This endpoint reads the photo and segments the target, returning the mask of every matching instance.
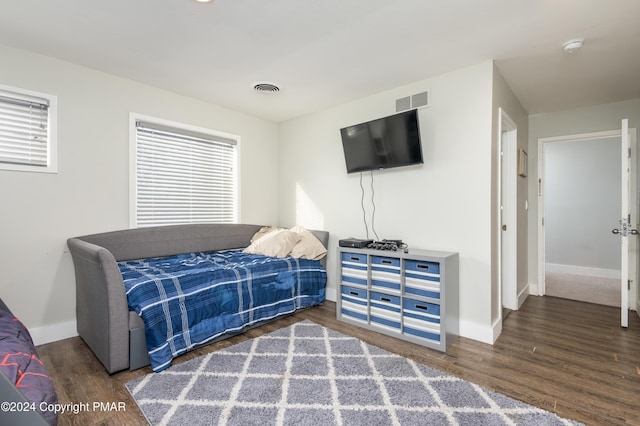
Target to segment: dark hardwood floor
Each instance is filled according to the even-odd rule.
[[[619,327],[619,310],[611,307],[548,297],[529,297],[520,310],[510,312],[503,324],[502,334],[493,346],[464,338],[458,339],[446,354],[340,322],[335,319],[335,303],[330,302],[262,326],[220,342],[196,350],[175,360],[175,364],[289,325],[302,320],[308,319],[340,332],[357,338],[506,395],[589,425],[640,425],[640,318],[631,312],[629,329]],[[124,402],[124,411],[92,411],[61,415],[58,425],[128,425],[145,424],[145,420],[124,386],[125,382],[151,372],[149,367],[132,372],[126,371],[109,376],[79,337],[39,346],[38,350],[55,383],[61,403]]]

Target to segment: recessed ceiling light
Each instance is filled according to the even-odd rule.
[[[265,93],[270,94],[277,93],[281,91],[281,89],[276,83],[265,81],[260,81],[252,83],[252,86],[254,90],[260,93]]]
[[[211,0],[195,0],[198,2],[203,3],[207,3],[213,1]]]
[[[573,39],[566,42],[562,45],[564,52],[569,53],[571,53],[576,50],[581,48],[583,44],[584,40],[579,38],[575,39]]]

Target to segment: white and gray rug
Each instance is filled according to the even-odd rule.
[[[151,425],[284,425],[288,426],[359,425],[536,425],[573,425],[578,423],[562,419],[553,414],[488,390],[308,321],[303,322],[174,366],[160,373],[152,373],[129,382],[125,385]]]

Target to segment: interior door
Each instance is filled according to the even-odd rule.
[[[500,107],[500,206],[500,261],[501,307],[513,310],[518,310],[517,283],[517,178],[517,126],[504,110]]]
[[[621,188],[622,194],[620,228],[616,230],[621,235],[621,280],[620,284],[621,292],[621,327],[628,327],[629,303],[629,289],[630,285],[629,276],[629,266],[630,248],[629,239],[632,234],[637,234],[637,229],[630,230],[630,182],[631,166],[630,168],[631,152],[631,148],[628,125],[628,119],[623,119],[621,133]]]

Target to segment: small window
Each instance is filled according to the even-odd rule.
[[[132,124],[135,128],[135,149],[133,150],[135,183],[132,193],[135,198],[132,202],[134,209],[132,213],[132,226],[139,227],[162,225],[194,223],[237,223],[238,198],[237,191],[237,138],[205,129],[178,124],[138,118],[132,116]]]
[[[55,96],[42,94],[4,86],[0,86],[0,170],[9,170],[57,173],[56,118],[57,100]]]

